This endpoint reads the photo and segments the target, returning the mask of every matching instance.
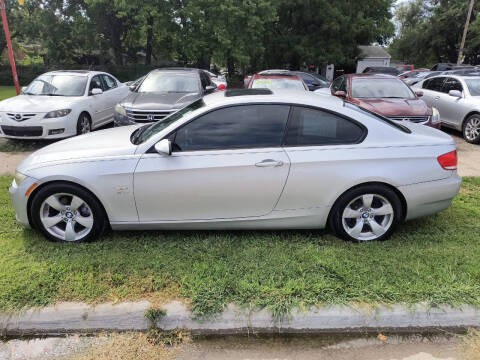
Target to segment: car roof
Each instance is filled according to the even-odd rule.
[[[205,96],[203,100],[207,106],[215,107],[220,105],[258,103],[276,103],[295,104],[328,108],[341,106],[343,104],[343,100],[337,97],[310,92],[294,91],[287,89],[269,89],[266,91],[263,89],[242,89],[240,90],[231,90],[239,93],[232,96],[230,95],[230,91],[222,92],[218,92]],[[260,92],[257,90],[264,90]]]
[[[188,68],[176,67],[172,67],[170,68],[160,68],[152,70],[152,72],[160,72],[164,71],[171,72],[180,72],[193,73],[197,73],[204,70],[199,69],[195,68]]]
[[[292,79],[302,81],[303,81],[298,75],[290,73],[286,74],[269,74],[265,75],[261,74],[257,74],[253,75],[253,78],[256,79],[287,79],[285,78]]]
[[[98,71],[82,70],[54,70],[56,71],[51,71],[44,74],[45,75],[70,75],[85,76],[101,74],[105,74],[105,72]]]
[[[346,75],[352,78],[377,78],[394,79],[398,79],[398,77],[389,74],[377,73],[363,73],[359,74],[348,74]]]

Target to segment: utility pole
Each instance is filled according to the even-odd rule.
[[[470,1],[467,18],[465,25],[461,43],[457,61],[457,65],[461,65],[463,58],[463,53],[467,34],[469,26],[475,0],[470,0]]]
[[[20,89],[17,72],[14,57],[12,45],[10,35],[8,23],[6,13],[5,4],[4,0],[0,0],[1,12],[3,24],[7,45],[8,54],[11,67],[13,76],[14,83],[16,90],[17,95],[21,94],[20,93]]]

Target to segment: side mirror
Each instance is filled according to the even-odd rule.
[[[346,93],[343,91],[337,91],[333,92],[333,95],[336,96],[344,98],[346,98]]]
[[[103,90],[99,88],[93,88],[90,93],[90,94],[96,96],[94,95],[98,95],[103,94]]]
[[[128,86],[129,90],[133,92],[135,91],[137,86],[133,84],[132,84]]]
[[[27,88],[27,86],[26,88],[25,86],[21,88],[21,93],[23,94]]]
[[[415,91],[416,96],[419,97],[423,97],[424,94],[423,91]]]
[[[216,86],[208,85],[207,87],[206,85],[205,92],[207,92],[208,93],[214,91],[216,88]]]
[[[154,147],[157,152],[158,153],[162,155],[171,155],[172,151],[172,144],[170,140],[168,139],[164,139],[156,143]]]
[[[462,92],[458,90],[450,90],[449,93],[449,95],[453,97],[462,98]]]

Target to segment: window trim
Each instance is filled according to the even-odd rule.
[[[172,149],[175,142],[178,130],[182,129],[185,126],[198,119],[215,111],[220,110],[227,108],[243,106],[268,105],[282,105],[289,108],[287,119],[284,126],[280,144],[277,146],[260,146],[246,147],[230,148],[226,149],[224,148],[220,149],[216,148],[212,149],[192,150],[184,151],[172,151],[172,153],[188,153],[210,151],[228,151],[256,149],[273,149],[282,148],[286,133],[290,117],[292,116],[293,105],[288,103],[283,103],[255,102],[250,103],[230,104],[218,107],[205,112],[190,120],[180,125],[160,139],[158,142],[164,139],[170,139],[172,142]],[[154,145],[151,147],[154,148]]]
[[[363,143],[368,134],[368,128],[360,122],[354,119],[344,115],[328,109],[320,108],[310,105],[292,104],[289,116],[287,123],[286,131],[284,132],[284,136],[282,144],[283,149],[284,148],[314,147],[337,146],[351,145],[355,145]],[[345,120],[355,124],[362,130],[362,134],[356,142],[344,142],[333,144],[310,144],[288,145],[285,143],[288,129],[290,124],[290,121],[294,121],[293,117],[296,108],[305,108],[323,112],[331,114],[339,117]]]

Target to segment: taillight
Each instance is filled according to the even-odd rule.
[[[226,86],[223,84],[219,84],[221,85],[218,85],[217,89],[221,91],[225,91],[226,90]]]
[[[437,159],[442,168],[446,170],[456,170],[458,161],[457,150],[441,155]]]

